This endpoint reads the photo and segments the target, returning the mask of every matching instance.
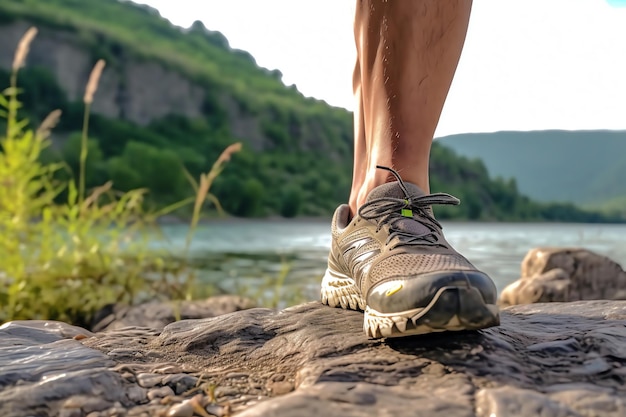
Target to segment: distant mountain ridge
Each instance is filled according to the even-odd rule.
[[[605,130],[579,131],[548,130],[523,132],[507,131],[491,133],[478,133],[454,135],[437,139],[437,142],[450,147],[463,156],[482,159],[491,175],[515,179],[521,192],[536,200],[547,202],[571,202],[577,204],[596,207],[610,201],[626,199],[626,131],[611,131]]]

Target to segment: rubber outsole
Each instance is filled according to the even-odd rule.
[[[353,279],[343,274],[332,271],[328,268],[322,280],[321,289],[321,295],[322,303],[326,304],[332,307],[340,307],[344,309],[359,310],[364,311],[367,306],[355,284]]]
[[[398,337],[448,331],[477,330],[499,325],[499,310],[495,304],[486,304],[478,289],[468,286],[449,286],[440,288],[431,301],[426,307],[392,313],[381,313],[367,306],[353,280],[348,276],[327,270],[322,281],[321,294],[322,302],[332,307],[338,307],[354,310],[361,310],[365,311],[363,328],[366,335],[373,338]]]

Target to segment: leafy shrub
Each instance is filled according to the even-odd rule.
[[[114,190],[110,180],[86,193],[86,184],[91,174],[88,163],[98,164],[103,158],[96,143],[88,140],[89,110],[104,63],[100,60],[94,68],[85,93],[84,127],[81,136],[70,137],[63,152],[79,178],[64,180],[56,174],[67,167],[61,163],[42,161],[43,152],[50,146],[49,134],[61,115],[59,111],[52,112],[36,131],[28,127],[28,121],[17,117],[21,104],[18,99],[17,76],[36,31],[33,27],[26,33],[17,50],[9,87],[0,94],[0,116],[6,119],[6,133],[0,137],[0,252],[3,256],[0,265],[0,322],[17,319],[55,319],[88,326],[94,312],[108,303],[119,302],[132,303],[139,300],[160,297],[189,297],[194,281],[183,264],[169,264],[149,247],[147,232],[158,216],[190,203],[194,203],[193,216],[186,247],[188,249],[202,206],[207,198],[219,204],[209,192],[210,186],[232,153],[238,150],[238,145],[231,146],[222,154],[209,173],[200,175],[200,185],[192,181],[197,192],[195,197],[180,201],[155,213],[147,213],[143,207],[146,190],[141,188],[120,192]],[[147,145],[131,144],[129,153],[149,153],[157,168],[170,170],[165,176],[148,173],[162,181],[151,185],[157,187],[169,186],[162,182],[183,177],[182,168],[174,156]],[[127,160],[117,162],[115,174],[121,177],[123,167],[138,165]],[[57,202],[60,195],[66,196],[65,201]]]

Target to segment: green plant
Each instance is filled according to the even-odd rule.
[[[49,133],[60,117],[60,111],[52,112],[37,130],[28,129],[28,121],[18,118],[19,103],[17,85],[18,71],[24,61],[30,43],[36,35],[36,29],[30,29],[19,44],[15,57],[9,87],[0,94],[0,116],[6,118],[6,134],[0,138],[0,252],[3,256],[0,266],[0,322],[15,319],[57,319],[88,326],[94,312],[108,303],[117,302],[132,303],[139,300],[183,295],[190,296],[193,282],[185,262],[170,263],[149,247],[148,232],[159,216],[195,201],[194,214],[187,245],[189,246],[204,201],[208,198],[218,202],[209,192],[210,185],[232,153],[240,149],[240,143],[228,148],[209,173],[202,175],[196,197],[183,200],[162,209],[156,213],[146,212],[143,207],[145,189],[117,192],[110,181],[87,192],[85,182],[88,141],[89,110],[104,63],[99,60],[91,74],[84,98],[85,110],[79,161],[78,186],[73,179],[62,181],[55,176],[63,164],[41,162],[42,151],[50,145]],[[61,192],[67,195],[66,202],[55,202]]]

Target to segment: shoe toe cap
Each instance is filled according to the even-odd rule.
[[[411,277],[400,277],[389,279],[371,287],[367,295],[367,305],[379,313],[386,314],[427,307],[439,290],[445,287],[471,287],[477,289],[482,296],[485,304],[496,304],[497,291],[494,283],[487,275],[479,271],[439,271]]]

